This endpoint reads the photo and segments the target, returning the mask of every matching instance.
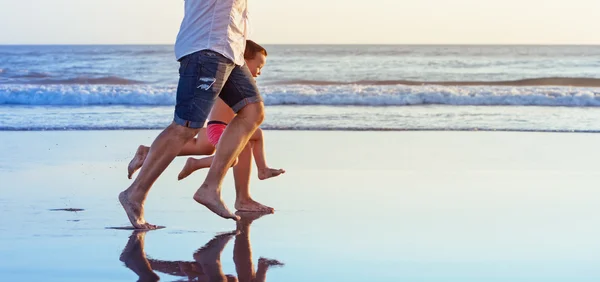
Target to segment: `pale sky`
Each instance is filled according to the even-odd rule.
[[[497,44],[600,44],[600,0],[334,0],[250,0],[252,30],[251,39],[263,44]],[[183,15],[183,0],[0,0],[0,44],[173,44]]]

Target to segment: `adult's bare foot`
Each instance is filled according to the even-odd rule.
[[[285,170],[283,169],[274,169],[270,168],[266,167],[268,168],[260,169],[258,171],[258,178],[261,180],[265,180],[270,178],[279,176],[280,175],[285,173]]]
[[[246,198],[248,199],[236,199],[235,207],[237,211],[244,212],[250,212],[269,213],[273,213],[275,212],[274,208],[261,204],[257,202],[250,198]]]
[[[222,200],[221,196],[216,192],[211,191],[207,186],[203,185],[196,191],[193,197],[195,201],[205,206],[214,213],[226,219],[232,219],[236,221],[239,220],[239,217],[230,212],[230,211],[226,206]]]
[[[135,229],[144,230],[153,230],[159,228],[155,225],[153,225],[146,222],[143,216],[143,207],[141,204],[135,203],[129,200],[129,196],[127,192],[128,191],[124,191],[119,194],[119,200],[125,211],[127,215],[129,220]]]
[[[198,169],[196,165],[196,164],[198,160],[190,157],[191,158],[188,158],[183,168],[179,174],[178,176],[178,180],[181,180],[185,178]]]
[[[145,160],[150,148],[142,145],[140,145],[137,150],[133,158],[130,162],[128,166],[128,178],[131,179],[133,174],[142,166]]]

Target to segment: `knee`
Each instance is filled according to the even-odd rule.
[[[238,116],[242,117],[245,120],[253,124],[253,126],[257,127],[263,122],[265,117],[264,109],[264,105],[261,101],[261,103],[254,103],[246,105],[246,106],[239,111]]]
[[[200,129],[186,127],[175,123],[172,123],[167,129],[168,133],[172,135],[185,140],[189,140],[193,138],[197,135],[200,130]]]
[[[252,141],[256,141],[264,139],[263,138],[263,132],[261,128],[260,127],[256,129],[254,135],[253,133],[253,138],[251,138]]]

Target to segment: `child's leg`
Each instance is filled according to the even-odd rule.
[[[266,158],[264,148],[264,139],[262,130],[259,127],[251,137],[249,141],[252,145],[252,149],[258,171],[258,176],[260,180],[264,180],[273,177],[278,176],[286,171],[282,169],[272,169],[267,166],[266,162]]]
[[[195,138],[187,142],[181,150],[178,156],[197,155],[211,155],[215,153],[215,148],[210,142],[207,137],[206,128],[202,128]]]
[[[181,180],[185,178],[195,171],[201,169],[205,168],[209,168],[211,166],[214,156],[215,155],[199,159],[194,158],[190,157],[186,162],[182,170],[179,174],[178,176],[178,180]],[[237,157],[232,166],[232,167],[236,165],[238,161]]]
[[[206,132],[206,128],[202,128],[195,138],[188,141],[181,150],[177,156],[198,155],[211,155],[215,152],[215,148],[209,141]],[[140,145],[133,158],[130,162],[128,166],[128,178],[131,179],[133,174],[142,166],[149,150],[149,146]]]
[[[251,137],[249,141],[251,143],[252,147],[253,157],[254,155],[256,165],[259,170],[261,170],[267,168],[265,152],[264,151],[264,139],[262,130],[259,127]]]
[[[178,176],[178,180],[181,180],[185,178],[195,171],[201,169],[210,167],[211,164],[214,156],[208,156],[210,157],[206,157],[199,159],[193,158],[191,157],[187,159],[186,163],[181,171]]]

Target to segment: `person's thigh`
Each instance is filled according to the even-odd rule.
[[[230,60],[215,52],[208,50],[203,50],[183,57],[180,61],[180,67],[179,71],[180,77],[177,90],[175,111],[174,116],[174,122],[182,126],[193,128],[201,128],[203,127],[216,99],[222,91],[230,75],[235,68],[235,64]]]

